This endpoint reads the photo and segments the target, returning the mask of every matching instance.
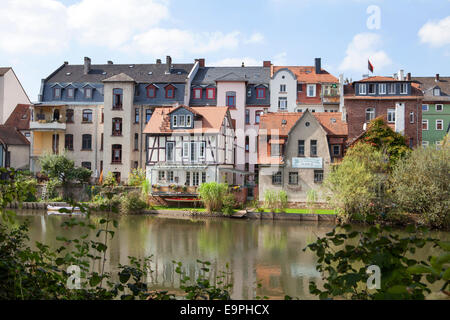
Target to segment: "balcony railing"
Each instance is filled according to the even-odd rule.
[[[50,121],[41,120],[37,121],[31,121],[30,124],[30,130],[40,130],[44,131],[57,130],[66,130],[66,123],[64,123],[56,121]]]

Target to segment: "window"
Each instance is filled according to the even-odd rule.
[[[280,92],[284,92],[282,93],[286,92],[286,85],[284,84],[280,84]]]
[[[196,146],[196,142],[192,141],[190,143],[190,160],[194,162],[198,160],[198,154]]]
[[[152,85],[150,85],[146,87],[147,93],[147,97],[150,98],[155,98],[156,96],[156,87]]]
[[[359,84],[359,94],[361,95],[365,95],[366,93],[366,84]]]
[[[134,138],[134,149],[135,151],[139,150],[139,137],[138,133],[135,133]]]
[[[72,109],[67,109],[66,112],[66,122],[69,123],[73,123],[74,121],[74,110]]]
[[[275,185],[281,185],[282,183],[282,174],[281,172],[277,172],[272,175],[272,184]]]
[[[58,98],[58,100],[61,96],[61,88],[54,88],[53,90],[53,94],[54,98]]]
[[[414,140],[415,139],[411,138],[409,140],[409,147],[412,149],[414,145]]]
[[[185,127],[185,115],[179,115],[178,118],[178,126],[181,127]]]
[[[292,185],[298,185],[298,172],[289,172],[289,184]]]
[[[206,183],[206,172],[202,172],[202,183]]]
[[[280,145],[278,144],[271,144],[271,156],[274,157],[279,157],[280,155]]]
[[[439,112],[443,111],[443,105],[441,104],[436,104],[435,107],[436,111]]]
[[[437,141],[435,142],[436,146],[436,150],[441,150],[442,146],[442,141]]]
[[[84,97],[88,99],[91,99],[92,97],[92,88],[85,88],[84,91]]]
[[[262,115],[263,111],[256,111],[255,114],[255,124],[259,124],[260,123],[261,113]]]
[[[237,107],[236,106],[236,101],[235,92],[227,92],[226,95],[226,106],[233,108]]]
[[[104,123],[104,110],[102,107],[101,112],[101,123]]]
[[[422,141],[422,146],[424,147],[428,147],[429,145],[429,141]]]
[[[443,120],[436,120],[436,130],[443,130]]]
[[[316,85],[314,84],[308,84],[307,87],[307,97],[315,97],[316,95]]]
[[[140,116],[139,108],[135,108],[135,118],[134,123],[139,123],[139,114]]]
[[[305,140],[298,140],[298,155],[299,157],[303,157],[305,154]]]
[[[123,89],[119,89],[115,88],[117,89],[113,89],[113,109],[120,110],[122,109],[123,93]]]
[[[74,88],[68,88],[67,93],[67,97],[70,98],[74,98]]]
[[[386,83],[380,83],[379,86],[379,94],[386,94]]]
[[[376,92],[376,85],[372,83],[368,84],[368,93],[371,94],[375,94]]]
[[[90,134],[83,134],[82,137],[82,150],[91,150],[92,148],[92,135]]]
[[[441,95],[440,92],[441,92],[440,88],[434,88],[433,91],[433,95],[436,96],[440,96]]]
[[[178,116],[176,115],[175,114],[172,118],[172,125],[173,127],[177,127],[178,125]]]
[[[265,88],[257,88],[256,91],[256,98],[258,99],[262,99],[266,98],[266,92]]]
[[[102,134],[101,132],[101,136],[100,151],[102,151],[103,150],[104,136],[103,132]]]
[[[388,84],[389,95],[390,94],[395,94],[395,84],[393,83],[392,83]]]
[[[367,108],[365,114],[366,123],[367,122],[373,120],[375,117],[375,108]]]
[[[297,85],[297,90],[298,92],[302,92],[303,88],[302,90],[302,85],[303,84],[299,83]]]
[[[205,158],[206,152],[206,143],[207,142],[203,141],[199,143],[199,154],[200,158]]]
[[[248,152],[249,152],[249,136],[246,136],[245,139],[245,151]]]
[[[136,170],[139,166],[139,162],[138,161],[134,161],[134,167]]]
[[[115,136],[121,136],[122,134],[122,118],[113,118],[112,121],[112,135]]]
[[[118,144],[114,144],[116,145],[112,145],[112,163],[115,164],[120,164],[122,161],[122,145]]]
[[[166,145],[166,160],[169,161],[174,161],[174,142],[167,142]]]
[[[165,98],[168,99],[173,99],[175,94],[175,87],[174,87],[170,85],[165,88]]]
[[[185,184],[186,186],[190,186],[190,172],[186,172],[185,179]]]
[[[207,88],[206,91],[206,98],[209,99],[215,99],[215,88]]]
[[[165,178],[165,171],[158,171],[158,181],[163,181]]]
[[[92,118],[93,120],[92,114],[92,110],[88,109],[84,110],[83,109],[82,116],[82,122],[88,123],[92,123]]]
[[[183,142],[183,147],[182,152],[183,158],[188,158],[189,156],[189,144],[190,146],[189,142]]]
[[[198,186],[199,184],[199,172],[193,172],[193,186]]]
[[[422,130],[428,130],[428,119],[423,119],[422,122]]]
[[[287,97],[279,97],[278,106],[280,110],[286,110],[287,108]]]
[[[429,105],[427,104],[423,104],[422,107],[422,111],[429,111]]]
[[[250,124],[250,111],[251,110],[247,109],[245,111],[245,124]]]
[[[145,114],[145,123],[148,123],[150,121],[153,111],[150,109],[146,109]]]
[[[395,123],[395,109],[388,109],[387,112],[387,119],[388,123]]]
[[[59,134],[53,134],[52,137],[52,148],[53,154],[59,154]]]
[[[317,156],[317,140],[311,140],[310,143],[310,156]]]
[[[186,127],[191,127],[191,115],[186,115]]]
[[[314,170],[314,183],[322,183],[323,179],[323,170]]]
[[[72,151],[73,149],[73,135],[71,134],[66,134],[65,137],[65,149],[68,150]]]
[[[400,86],[400,94],[407,94],[408,92],[408,83],[401,83]]]
[[[410,123],[414,123],[415,121],[414,112],[410,112],[409,116],[410,120]]]
[[[341,154],[341,146],[339,145],[333,145],[332,148],[332,152],[333,156],[340,156]]]
[[[200,88],[194,88],[193,91],[193,99],[201,99],[202,95],[202,89]]]
[[[83,162],[82,161],[81,166],[89,170],[91,170],[91,162]]]

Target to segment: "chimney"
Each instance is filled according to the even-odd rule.
[[[401,80],[400,81],[404,80],[404,70],[400,70],[399,69],[398,74],[397,80]]]
[[[316,74],[320,74],[321,72],[321,58],[315,58],[315,70]]]
[[[64,65],[68,65],[69,64],[68,61],[64,61]]]
[[[91,68],[91,59],[88,57],[84,57],[84,73],[86,76],[89,72]]]
[[[204,68],[205,66],[205,59],[203,58],[198,58],[200,59],[196,59],[194,60],[199,62],[199,67]]]
[[[271,65],[271,61],[263,61],[263,67],[270,67]]]
[[[435,79],[436,82],[439,82],[440,81],[440,77],[439,74],[436,74]]]
[[[166,56],[166,74],[170,74],[171,73],[172,65],[172,60],[170,56]]]
[[[156,59],[156,64],[161,64],[161,59]]]
[[[113,61],[109,61],[111,60],[107,61],[108,66],[109,65],[113,65]]]
[[[411,81],[411,73],[409,73],[411,72],[407,73],[407,81]]]
[[[243,61],[241,67],[245,67],[245,65]]]

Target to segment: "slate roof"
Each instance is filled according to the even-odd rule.
[[[30,118],[30,105],[24,104],[18,104],[5,123],[5,126],[18,128],[16,129],[20,130],[29,130]]]
[[[90,71],[86,76],[84,73],[84,65],[76,65],[64,64],[46,79],[47,83],[59,82],[63,83],[76,82],[88,82],[99,83],[106,79],[119,74],[124,73],[138,82],[144,83],[149,82],[184,82],[195,64],[172,64],[173,68],[170,74],[166,74],[166,64],[92,64]]]
[[[229,81],[246,81],[250,84],[268,84],[270,81],[270,67],[204,67],[199,69],[195,77],[192,82],[192,84],[215,84],[216,80]]]
[[[9,127],[4,125],[0,125],[0,141],[1,141],[7,145],[29,145],[30,143],[26,137],[24,135],[17,131],[17,129],[13,127]]]
[[[297,77],[297,81],[301,83],[308,83],[312,84],[317,83],[339,83],[339,79],[332,75],[324,69],[321,69],[321,74],[316,74],[314,66],[273,66],[273,72],[274,74],[278,71],[282,69],[288,69]]]
[[[418,85],[420,90],[422,90],[424,95],[424,101],[450,101],[450,77],[438,77],[441,79],[437,82],[435,81],[435,77],[412,77],[412,81]],[[441,96],[433,96],[433,90],[437,85],[441,90]]]
[[[378,95],[355,95],[355,89],[354,84],[357,82],[352,82],[354,83],[344,85],[344,95],[345,99],[360,100],[396,100],[400,99],[411,100],[423,99],[423,94],[413,82],[411,84],[411,95],[400,95],[402,94],[382,96]],[[394,80],[397,81],[399,80]]]
[[[0,67],[0,76],[3,76],[8,71],[12,68],[10,67]]]

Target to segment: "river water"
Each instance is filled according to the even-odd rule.
[[[188,275],[193,276],[198,275],[200,268],[197,259],[210,261],[213,274],[218,274],[226,269],[227,263],[232,274],[229,280],[233,283],[232,299],[253,299],[257,296],[266,296],[272,299],[282,299],[286,295],[302,299],[316,299],[309,292],[308,287],[311,280],[321,283],[320,275],[315,269],[316,258],[312,252],[302,250],[318,236],[323,236],[334,228],[333,224],[321,222],[264,221],[256,220],[213,218],[172,218],[152,216],[123,216],[118,219],[119,225],[114,237],[108,244],[106,269],[114,273],[119,264],[128,264],[128,255],[140,258],[152,255],[151,267],[153,271],[147,280],[152,288],[168,290],[175,293],[179,292],[179,275],[175,273],[173,261],[181,261]],[[86,233],[85,229],[77,228],[66,230],[59,225],[68,217],[48,215],[44,212],[18,211],[18,222],[28,220],[30,224],[30,238],[32,242],[39,241],[55,248],[63,244],[55,239],[58,235],[69,238],[78,238]],[[441,238],[450,238],[449,233],[441,232],[433,234]],[[97,224],[101,217],[91,216],[92,223]],[[96,231],[91,231],[89,238],[95,239]]]

